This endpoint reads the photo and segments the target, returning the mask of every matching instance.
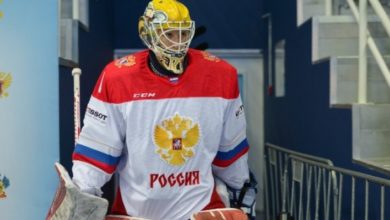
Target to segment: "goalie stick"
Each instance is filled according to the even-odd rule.
[[[74,135],[75,145],[76,145],[80,132],[81,128],[80,111],[80,76],[82,72],[80,68],[75,68],[72,70],[73,82],[74,104]]]

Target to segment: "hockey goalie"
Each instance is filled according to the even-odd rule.
[[[232,65],[206,52],[188,48],[195,31],[195,22],[191,19],[187,7],[177,0],[151,0],[139,20],[139,34],[147,49],[143,51],[123,57],[108,64],[101,73],[89,102],[84,119],[84,124],[73,153],[73,178],[71,179],[60,165],[56,165],[63,180],[49,213],[47,219],[98,220],[105,219],[106,212],[110,214],[106,219],[143,219],[166,220],[207,219],[254,219],[256,183],[249,171],[247,160],[249,147],[246,136],[246,127],[245,114],[238,88],[237,71]],[[118,175],[118,187],[112,210],[107,210],[107,201],[101,198],[102,193],[101,188],[114,174]],[[228,193],[225,199],[217,191],[217,179],[225,185]]]

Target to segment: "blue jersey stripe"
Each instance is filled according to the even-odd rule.
[[[227,152],[223,152],[219,151],[218,152],[216,156],[216,159],[219,160],[229,160],[236,156],[237,155],[247,147],[248,147],[249,143],[248,145],[247,139],[244,139],[242,142],[233,149]]]
[[[117,165],[120,159],[120,157],[115,157],[101,152],[88,147],[80,144],[77,144],[75,148],[74,152],[88,157],[104,163],[112,166],[115,165]]]

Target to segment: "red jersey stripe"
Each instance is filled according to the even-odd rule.
[[[116,167],[117,166],[111,166],[102,162],[96,160],[83,155],[77,153],[73,153],[72,158],[74,160],[85,162],[90,164],[94,166],[99,168],[107,173],[111,174],[115,171]]]
[[[230,159],[228,160],[222,160],[214,159],[213,164],[214,165],[221,167],[226,167],[232,164],[242,156],[246,154],[249,150],[249,146],[246,147],[240,152],[236,155]]]
[[[188,51],[189,60],[189,64],[184,73],[179,78],[178,83],[172,83],[166,78],[157,75],[151,71],[148,65],[148,51],[144,51],[131,55],[133,62],[131,66],[118,66],[118,61],[114,61],[108,65],[106,67],[99,78],[93,93],[94,97],[105,102],[118,104],[131,101],[144,100],[149,100],[173,98],[204,97],[212,97],[228,99],[234,99],[238,97],[239,93],[236,69],[225,61],[221,60],[214,61],[205,58],[202,52],[195,50]]]

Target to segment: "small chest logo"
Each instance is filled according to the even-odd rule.
[[[115,66],[117,66],[119,68],[126,67],[130,67],[136,64],[136,60],[135,56],[131,55],[124,57],[117,60],[116,59]]]
[[[220,62],[220,59],[217,57],[205,51],[202,51],[203,58],[209,61],[216,62]]]

